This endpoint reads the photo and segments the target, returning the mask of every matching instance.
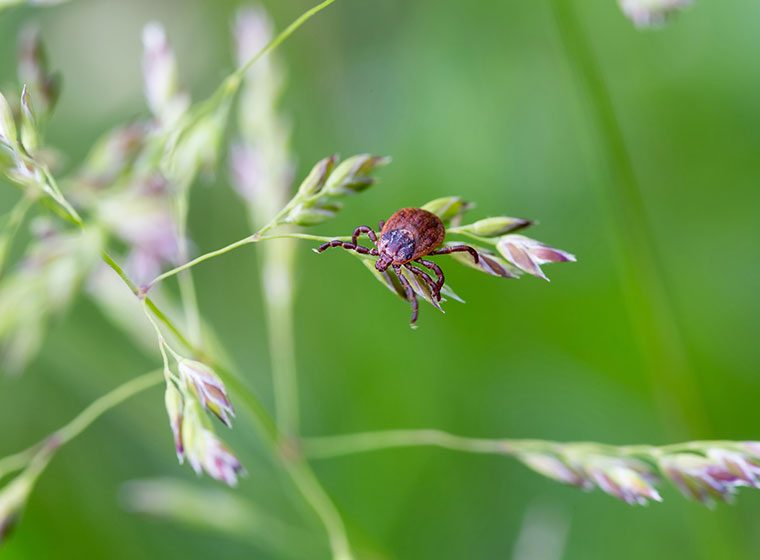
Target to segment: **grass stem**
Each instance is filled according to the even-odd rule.
[[[613,217],[611,221],[619,248],[623,281],[633,325],[641,346],[660,414],[672,437],[706,434],[708,425],[705,408],[688,359],[659,257],[638,178],[614,107],[613,100],[586,34],[581,28],[571,0],[551,0],[556,22],[570,64],[579,80],[588,111],[599,139],[598,145],[609,169],[609,177],[605,182],[604,193]]]
[[[164,379],[161,371],[154,371],[130,380],[94,401],[83,410],[73,419],[44,440],[21,452],[6,457],[0,460],[0,478],[12,472],[22,469],[39,457],[49,455],[54,450],[70,442],[82,433],[102,415],[132,397],[160,383]],[[47,460],[40,463],[46,465]]]

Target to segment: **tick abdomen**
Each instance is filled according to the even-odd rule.
[[[378,249],[392,259],[394,265],[403,264],[428,254],[441,245],[445,236],[445,228],[438,216],[425,210],[414,208],[403,208],[394,213],[385,223],[382,229]]]

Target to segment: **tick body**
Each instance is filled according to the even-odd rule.
[[[350,243],[336,240],[325,243],[316,250],[320,253],[332,247],[338,247],[377,257],[375,266],[378,271],[385,272],[390,267],[397,277],[412,307],[411,325],[415,325],[418,314],[418,304],[415,292],[408,280],[401,271],[401,267],[408,269],[426,284],[436,301],[441,301],[441,290],[445,281],[444,275],[438,264],[423,258],[430,255],[439,255],[462,251],[469,252],[477,264],[479,257],[477,251],[466,245],[455,245],[441,248],[446,233],[444,225],[438,216],[425,210],[416,208],[404,208],[397,211],[384,222],[379,224],[380,236],[370,226],[360,226],[355,229]],[[365,233],[376,247],[368,248],[358,244],[358,237]],[[415,263],[434,272],[436,276],[436,281],[425,271],[411,263]]]
[[[394,213],[384,224],[381,229],[377,248],[380,257],[376,263],[376,269],[383,271],[391,265],[400,266],[430,254],[441,245],[445,237],[445,229],[443,223],[437,215],[422,209],[410,208],[403,208]]]

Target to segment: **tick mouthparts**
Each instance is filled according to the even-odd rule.
[[[375,266],[378,271],[383,272],[390,266],[391,262],[391,260],[387,258],[387,257],[383,255],[376,261]]]

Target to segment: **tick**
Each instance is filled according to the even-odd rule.
[[[418,316],[418,303],[416,295],[408,280],[401,271],[401,267],[406,268],[426,283],[436,301],[441,301],[441,290],[445,281],[444,273],[437,264],[423,257],[427,256],[448,254],[456,252],[468,252],[477,264],[479,260],[478,252],[472,247],[465,245],[456,245],[441,247],[446,233],[443,221],[436,215],[420,208],[402,208],[389,217],[387,221],[379,223],[379,237],[371,227],[364,225],[357,227],[354,231],[350,242],[335,240],[325,243],[316,249],[320,253],[332,247],[338,247],[377,257],[375,268],[382,273],[391,268],[398,279],[412,308],[411,323],[414,327]],[[365,233],[376,247],[368,248],[358,244],[358,237]],[[434,281],[429,273],[411,263],[415,263],[432,271],[437,275]]]

